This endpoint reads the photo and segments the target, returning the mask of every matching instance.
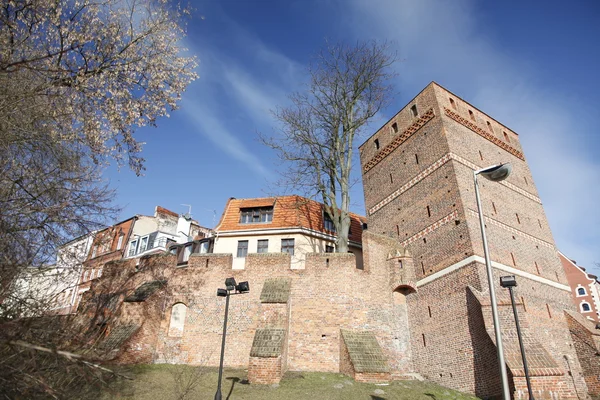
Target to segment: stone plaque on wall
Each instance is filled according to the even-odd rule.
[[[284,278],[272,278],[265,281],[260,297],[261,303],[287,303],[290,295],[291,287],[291,280]]]
[[[252,357],[276,357],[281,355],[285,336],[285,329],[265,328],[263,329],[257,329],[254,338],[250,355]]]

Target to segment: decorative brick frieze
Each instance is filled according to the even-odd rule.
[[[514,234],[528,239],[540,245],[547,247],[547,248],[555,250],[555,246],[552,244],[537,238],[533,236],[512,227],[494,219],[484,215],[484,220],[492,225],[499,227]],[[468,213],[475,217],[479,218],[479,215],[477,211],[471,209],[467,209]]]
[[[505,150],[516,157],[524,161],[524,157],[523,153],[499,139],[492,135],[492,134],[481,128],[474,123],[465,118],[462,117],[457,113],[447,108],[444,108],[444,111],[447,116],[481,136]]]
[[[477,170],[481,168],[475,164],[453,153],[448,153],[433,163],[396,190],[387,196],[373,207],[368,210],[370,216],[373,214],[415,185],[431,174],[450,160],[456,161],[468,167],[473,170]],[[540,204],[541,204],[541,199],[514,185],[505,181],[498,182],[499,183]]]
[[[400,243],[401,246],[405,246],[421,238],[430,233],[449,222],[458,218],[458,212],[456,210],[442,218],[424,229],[418,232],[414,235],[406,239]]]
[[[391,153],[433,118],[434,118],[435,114],[432,108],[431,108],[398,136],[389,144],[374,156],[371,160],[367,162],[363,168],[363,174],[367,172],[371,169]]]

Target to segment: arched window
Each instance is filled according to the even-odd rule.
[[[183,336],[187,306],[182,303],[177,303],[172,306],[170,322],[168,336],[175,337],[179,337]]]
[[[582,302],[580,305],[582,313],[583,312],[587,312],[591,311],[591,308],[589,304],[585,302]]]
[[[577,292],[579,296],[583,296],[586,295],[586,291],[585,288],[581,287],[580,286],[577,290]]]

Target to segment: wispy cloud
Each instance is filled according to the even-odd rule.
[[[557,244],[562,251],[585,266],[591,267],[594,261],[600,261],[596,248],[600,238],[600,215],[595,204],[600,197],[600,186],[597,178],[600,168],[599,160],[593,153],[592,132],[580,120],[578,112],[585,107],[574,99],[565,100],[561,93],[554,91],[536,77],[536,66],[526,59],[518,59],[500,47],[485,34],[487,28],[478,23],[473,1],[446,1],[424,0],[418,2],[407,0],[353,0],[346,5],[341,30],[351,26],[356,37],[394,40],[401,61],[398,65],[398,85],[408,100],[431,80],[437,81],[518,132],[539,191]]]

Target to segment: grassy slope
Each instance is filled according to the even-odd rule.
[[[337,400],[362,399],[369,400],[418,399],[476,399],[475,397],[463,394],[428,382],[408,381],[393,382],[387,386],[359,383],[344,375],[332,373],[298,372],[288,372],[280,384],[271,386],[249,385],[246,380],[246,372],[242,370],[226,369],[223,375],[222,393],[223,399],[236,400],[273,400],[277,399],[292,400],[304,399],[319,400]],[[162,400],[177,399],[213,400],[218,377],[217,370],[213,368],[197,368],[180,365],[144,365],[120,369],[121,373],[134,377],[134,381],[122,379],[112,386],[112,391],[103,393],[102,399]],[[186,394],[184,393],[189,382],[196,385]]]

